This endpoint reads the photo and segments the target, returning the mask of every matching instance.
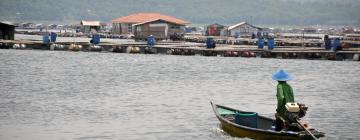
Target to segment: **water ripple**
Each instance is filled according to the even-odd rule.
[[[53,51],[34,51],[0,50],[0,92],[0,139],[69,139],[184,139],[236,139],[221,131],[218,126],[219,123],[212,111],[209,101],[213,100],[218,103],[245,110],[254,111],[272,118],[276,107],[275,82],[271,80],[271,73],[281,68],[287,69],[296,78],[289,82],[294,88],[296,100],[311,107],[306,118],[313,126],[327,133],[326,139],[356,139],[360,136],[357,130],[360,125],[360,109],[359,105],[360,91],[360,70],[359,63],[351,62],[294,60],[274,59],[209,57],[193,56],[186,57],[180,56],[99,53]]]

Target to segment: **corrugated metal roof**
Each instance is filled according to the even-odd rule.
[[[113,23],[129,23],[134,24],[141,23],[149,21],[151,21],[155,20],[160,19],[170,22],[183,25],[188,24],[189,24],[189,22],[173,17],[166,15],[158,13],[137,13],[135,14],[130,15],[123,17],[122,17],[112,20]]]
[[[100,21],[88,21],[82,20],[81,23],[81,25],[86,26],[100,26]]]
[[[228,30],[231,30],[240,26],[247,25],[248,25],[254,28],[261,29],[261,28],[250,24],[246,22],[240,22],[240,23],[233,25],[228,28]]]

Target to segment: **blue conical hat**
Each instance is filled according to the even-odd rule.
[[[289,73],[284,70],[279,70],[273,74],[272,77],[273,80],[282,81],[288,81],[293,79],[293,78],[292,76],[288,74]]]

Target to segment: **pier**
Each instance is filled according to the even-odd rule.
[[[188,37],[185,41],[172,41],[158,42],[153,48],[148,48],[146,42],[127,42],[125,41],[121,43],[109,42],[103,42],[95,46],[90,44],[89,42],[71,42],[65,41],[53,43],[43,43],[42,41],[34,40],[0,40],[0,48],[3,49],[37,50],[71,51],[103,52],[126,53],[155,54],[178,55],[189,55],[212,56],[235,57],[250,57],[267,58],[290,59],[305,59],[328,60],[350,60],[359,61],[360,48],[355,47],[345,48],[339,51],[326,50],[322,47],[320,42],[315,43],[302,46],[296,46],[298,43],[291,44],[283,41],[277,42],[277,46],[272,50],[262,49],[258,49],[251,39],[231,40],[227,40],[223,43],[218,40],[215,48],[206,48],[206,46],[201,39],[194,39],[190,42]],[[286,45],[278,45],[280,44],[288,44]]]

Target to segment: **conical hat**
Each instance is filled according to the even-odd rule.
[[[282,81],[288,81],[293,79],[293,78],[292,76],[288,74],[289,73],[284,70],[279,70],[273,74],[272,77],[273,80]]]

